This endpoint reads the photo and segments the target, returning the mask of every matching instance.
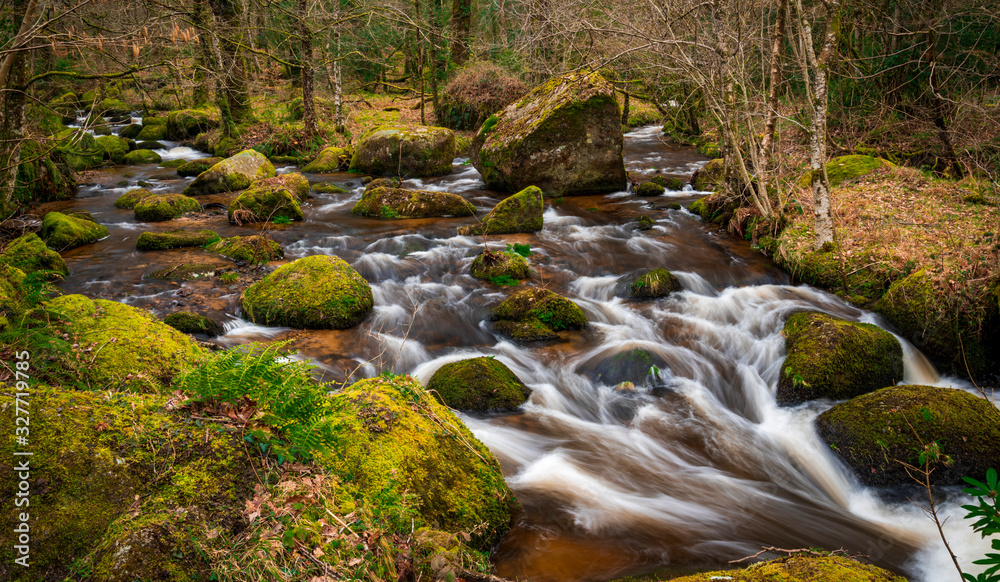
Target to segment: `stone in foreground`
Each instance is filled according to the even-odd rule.
[[[450,129],[426,126],[386,125],[371,130],[363,137],[351,160],[350,171],[365,173],[378,176],[401,176],[405,178],[413,178],[448,175],[452,170],[452,164],[456,154],[455,135]]]

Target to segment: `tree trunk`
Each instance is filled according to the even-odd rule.
[[[760,155],[762,160],[770,160],[771,154],[771,148],[776,130],[777,114],[777,93],[781,78],[780,60],[785,37],[785,28],[788,0],[780,0],[778,5],[771,54],[770,83],[767,101],[767,114],[764,133],[760,147]],[[769,168],[762,168],[764,172]]]
[[[303,103],[303,119],[305,135],[312,136],[319,132],[315,108],[314,91],[313,42],[313,34],[308,22],[308,0],[298,0],[297,4],[302,55],[301,62],[301,80]]]
[[[472,9],[472,0],[453,0],[452,9],[452,29],[451,60],[457,67],[463,64],[469,59],[469,41],[471,25]]]
[[[216,23],[215,27],[219,41],[215,46],[218,71],[217,101],[223,119],[223,134],[228,137],[235,137],[238,126],[252,122],[254,118],[250,102],[245,61],[241,47],[246,41],[249,31],[242,27],[239,9],[239,0],[211,0],[211,7]]]
[[[207,4],[204,0],[197,0],[193,8],[192,21],[200,31],[197,41],[199,46],[195,56],[195,74],[194,79],[195,85],[192,96],[193,104],[196,108],[209,104],[210,94],[210,75],[212,59],[210,44],[210,38],[208,33],[210,16]]]
[[[38,0],[16,3],[14,10],[18,12],[23,8],[19,30],[0,66],[0,122],[0,205],[0,220],[15,210],[14,194],[22,144],[25,132],[26,87],[28,76],[27,52],[20,49],[26,46],[31,39],[29,34],[40,8]]]
[[[628,91],[622,92],[624,97],[621,118],[621,124],[625,127],[628,123],[629,112],[630,104],[630,96]]]
[[[938,136],[944,148],[945,160],[944,174],[949,174],[953,177],[960,177],[962,172],[961,167],[958,163],[953,144],[952,134],[947,124],[946,118],[948,107],[941,93],[941,88],[937,73],[936,35],[934,31],[933,24],[929,24],[927,36],[928,48],[926,52],[929,70],[929,87],[933,100],[933,123],[938,131]]]

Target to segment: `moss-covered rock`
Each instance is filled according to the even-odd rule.
[[[44,242],[34,233],[28,233],[10,242],[0,253],[0,263],[16,268],[26,274],[42,271],[52,271],[64,275],[68,275],[69,271],[61,256],[56,252],[46,247]]]
[[[77,193],[77,184],[68,166],[56,162],[61,154],[52,151],[51,146],[46,146],[38,141],[29,139],[22,142],[21,156],[16,177],[13,200],[26,205],[41,202],[68,199]],[[3,213],[2,202],[0,202],[0,218],[4,218]]]
[[[136,188],[128,191],[119,197],[114,203],[114,207],[121,209],[134,209],[137,204],[146,198],[154,196],[152,192],[144,188]]]
[[[620,123],[620,112],[613,87],[597,73],[584,71],[556,77],[529,92],[524,98],[487,119],[474,139],[470,150],[472,162],[489,188],[513,193],[532,185],[539,187],[549,196],[580,194],[594,194],[624,190],[626,186],[626,175],[623,159],[623,136]]]
[[[122,116],[130,114],[133,110],[130,106],[120,99],[108,97],[102,100],[95,109],[95,111],[107,116]]]
[[[284,258],[284,248],[278,243],[263,236],[254,235],[252,236],[237,236],[220,240],[208,246],[206,250],[219,254],[237,261],[255,264],[265,263]]]
[[[152,280],[184,281],[213,276],[218,268],[215,264],[209,263],[183,263],[156,270],[146,274],[144,278]]]
[[[471,533],[470,546],[486,552],[497,543],[509,528],[514,497],[504,481],[499,463],[454,414],[435,400],[418,382],[408,377],[379,377],[355,383],[330,397],[331,413],[338,428],[338,440],[327,462],[339,475],[350,476],[349,487],[356,489],[358,497],[373,506],[391,505],[413,507],[417,521],[437,529]]]
[[[331,193],[335,194],[340,193],[346,193],[349,191],[344,188],[335,184],[325,183],[315,184],[312,186],[312,190],[319,193]]]
[[[70,169],[78,172],[102,166],[104,159],[104,151],[97,146],[96,138],[88,133],[72,128],[67,128],[56,135],[57,144],[55,148],[56,155],[62,158]]]
[[[684,182],[681,178],[657,175],[649,181],[660,186],[667,190],[679,191],[683,190]]]
[[[495,252],[485,248],[473,261],[470,267],[470,273],[475,278],[485,280],[491,280],[504,277],[512,279],[527,279],[530,275],[530,268],[526,258],[514,252],[506,251]]]
[[[193,137],[200,133],[208,131],[220,126],[220,117],[216,111],[205,109],[190,109],[170,112],[166,118],[167,138],[173,140],[185,140]],[[143,124],[150,125],[149,120],[145,119]]]
[[[327,147],[319,153],[317,157],[304,167],[302,169],[303,172],[316,173],[330,173],[348,169],[353,155],[350,148],[334,147]]]
[[[24,290],[21,285],[26,277],[25,272],[0,261],[0,331],[4,331],[11,326],[11,321],[21,315],[27,308]]]
[[[167,149],[166,145],[158,141],[147,140],[137,142],[134,149],[141,150],[158,150]]]
[[[712,160],[693,174],[691,182],[693,189],[697,191],[714,191],[722,185],[724,178],[724,161],[720,158]]]
[[[678,278],[666,269],[658,268],[640,274],[629,281],[626,288],[626,295],[631,298],[638,299],[653,299],[665,297],[674,292],[684,290]]]
[[[587,319],[583,312],[575,303],[556,293],[543,289],[526,289],[515,293],[502,302],[492,313],[491,318],[494,322],[494,328],[497,332],[508,335],[517,341],[526,342],[558,338],[558,332],[564,330],[576,330],[584,328],[587,324]]]
[[[280,267],[261,281],[248,288],[241,297],[242,310],[250,320],[260,324],[310,329],[343,329],[355,326],[373,307],[373,297],[370,285],[344,260],[334,256],[316,255],[306,257]]]
[[[257,181],[244,190],[231,204],[228,210],[228,218],[231,223],[238,224],[273,221],[278,218],[286,218],[290,220],[300,220],[304,218],[299,202],[302,191],[308,194],[308,182],[298,173],[289,178],[284,175]],[[301,178],[301,182],[293,178]]]
[[[371,130],[363,136],[354,153],[350,163],[350,171],[378,175],[401,175],[407,177],[424,177],[448,175],[452,170],[452,164],[456,154],[454,133],[446,128],[415,125],[384,125]]]
[[[515,409],[525,402],[530,395],[530,391],[523,383],[506,365],[492,357],[479,357],[446,364],[436,371],[427,384],[427,390],[436,396],[441,402],[454,409],[481,412]]]
[[[881,158],[865,155],[848,155],[832,158],[827,162],[826,167],[828,179],[831,187],[836,187],[847,181],[859,178],[876,170],[883,168],[894,167],[892,163]],[[805,188],[810,186],[812,178],[812,172],[808,172],[796,181],[796,187]]]
[[[817,398],[841,400],[867,393],[896,383],[903,378],[902,347],[893,335],[871,324],[849,322],[823,313],[801,312],[789,317],[783,330],[787,354],[777,388],[776,399],[783,403],[797,403]]]
[[[72,216],[57,212],[49,212],[44,217],[39,235],[49,248],[58,251],[67,250],[95,242],[110,235],[107,228],[91,220],[77,216]]]
[[[218,322],[198,314],[183,311],[169,314],[163,319],[164,323],[185,334],[200,334],[214,337],[223,333],[223,328]]]
[[[167,139],[167,129],[166,125],[144,125],[138,135],[133,138],[137,141],[159,141]]]
[[[108,136],[112,134],[110,126],[106,125],[100,125],[92,127],[95,136]]]
[[[736,582],[908,582],[905,578],[869,564],[865,564],[844,556],[792,556],[753,564],[741,570],[728,570],[702,573],[678,578],[673,578],[671,582],[709,582],[715,580],[729,580]]]
[[[185,188],[184,195],[203,195],[242,190],[248,188],[253,182],[275,177],[275,168],[264,155],[252,149],[248,149],[217,163],[197,176],[194,181]]]
[[[386,218],[422,218],[452,216],[472,216],[475,212],[475,207],[459,195],[447,192],[403,189],[403,188],[376,187],[366,189],[362,197],[350,211],[356,215]]]
[[[635,195],[640,196],[659,196],[665,193],[665,189],[663,186],[651,181],[639,184],[634,191]]]
[[[135,139],[141,132],[143,128],[143,125],[134,123],[125,127],[120,130],[118,136],[122,138]]]
[[[188,212],[196,212],[201,210],[201,204],[195,199],[179,194],[166,194],[145,197],[134,206],[135,219],[147,222],[157,222],[169,220],[179,217]]]
[[[143,232],[138,238],[136,244],[137,250],[160,250],[189,247],[203,247],[220,240],[219,234],[209,229],[191,230],[178,229],[165,232]]]
[[[159,163],[163,160],[160,155],[149,149],[137,149],[130,152],[124,156],[123,160],[125,164],[133,165]]]
[[[934,464],[933,482],[937,485],[962,485],[962,476],[981,476],[1000,459],[1000,420],[992,403],[968,392],[956,389],[906,385],[886,388],[854,398],[823,413],[817,420],[817,429],[820,435],[854,471],[862,482],[871,486],[891,486],[913,483],[900,461],[921,467],[919,456],[926,444],[935,443],[951,461]]]
[[[176,168],[179,176],[184,177],[190,177],[197,176],[223,160],[222,158],[211,157],[207,158],[202,158],[184,162]]]
[[[49,301],[46,306],[49,311],[59,314],[59,319],[53,323],[54,327],[75,339],[74,343],[93,348],[88,357],[93,363],[78,371],[92,388],[111,389],[127,386],[143,389],[158,389],[167,385],[176,374],[198,364],[205,352],[184,335],[155,319],[149,312],[116,302],[98,299],[92,300],[81,295],[67,295]]]
[[[126,140],[118,136],[108,135],[104,135],[95,139],[98,148],[102,150],[104,159],[109,160],[117,164],[123,163],[124,160],[130,149],[129,144]]]
[[[542,230],[544,207],[542,190],[534,186],[529,186],[523,190],[503,200],[495,206],[479,224],[471,227],[459,227],[458,234],[463,235],[531,233]]]
[[[585,373],[595,381],[608,386],[618,386],[624,383],[630,383],[634,386],[640,386],[646,384],[651,377],[652,368],[667,369],[667,364],[663,359],[655,354],[643,349],[631,349],[613,355],[609,357],[586,362],[581,367],[581,372]]]
[[[647,215],[639,215],[635,220],[635,228],[638,230],[649,230],[653,228],[655,224],[655,222],[652,218]]]

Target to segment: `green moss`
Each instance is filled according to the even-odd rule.
[[[162,161],[159,165],[160,168],[166,168],[175,169],[189,162],[182,159],[174,159],[172,160],[168,160]]]
[[[323,193],[332,193],[336,194],[349,192],[347,190],[335,184],[324,183],[322,184],[316,184],[312,186],[312,190],[316,192]]]
[[[38,202],[67,199],[76,193],[77,184],[68,168],[55,162],[52,157],[51,146],[45,146],[36,140],[23,140],[21,148],[21,155],[15,182],[13,201],[28,205]],[[0,207],[0,219],[4,210]]]
[[[330,173],[348,169],[353,155],[350,148],[334,147],[328,147],[321,151],[317,157],[302,169],[303,172],[316,173]]]
[[[742,570],[729,570],[704,573],[677,578],[673,578],[673,582],[708,582],[714,580],[730,580],[737,582],[907,582],[904,578],[872,565],[862,563],[850,558],[841,556],[794,556],[765,562],[755,563]]]
[[[114,207],[121,209],[134,209],[137,204],[146,198],[155,195],[147,189],[143,188],[129,190],[114,202]]]
[[[984,474],[1000,457],[1000,424],[993,403],[963,390],[922,386],[894,386],[861,396],[833,407],[818,417],[817,428],[820,435],[855,472],[862,482],[871,486],[891,486],[913,483],[900,461],[917,466],[921,464],[918,456],[926,444],[936,442],[942,453],[950,458],[950,463],[936,463],[932,481],[937,485],[962,485],[962,476]]]
[[[82,171],[101,166],[104,159],[103,150],[97,147],[96,139],[91,135],[72,128],[68,128],[56,135],[57,144],[55,149],[56,155],[62,158],[70,169],[74,171]]]
[[[39,235],[49,248],[59,251],[67,250],[95,242],[110,235],[107,228],[90,220],[57,212],[49,212],[44,217]]]
[[[185,336],[156,320],[148,312],[119,303],[100,299],[92,300],[80,295],[67,295],[49,301],[45,307],[61,316],[54,326],[71,337],[81,354],[86,356],[88,364],[78,371],[81,379],[93,388],[116,389],[126,386],[143,390],[158,389],[164,386],[179,372],[196,364],[205,353]]]
[[[833,158],[827,162],[826,167],[828,179],[831,187],[836,187],[850,180],[856,179],[881,168],[894,167],[892,163],[880,158],[864,155],[848,155]],[[798,179],[795,185],[800,188],[806,188],[810,186],[812,178],[812,173],[808,172]]]
[[[512,279],[525,279],[529,277],[530,270],[527,260],[517,253],[504,251],[496,252],[484,249],[473,261],[470,267],[470,273],[475,278],[485,280],[491,280],[498,277],[508,277]]]
[[[446,364],[436,371],[427,384],[427,390],[433,394],[444,404],[455,409],[481,412],[515,409],[525,402],[530,394],[529,390],[506,365],[492,357],[479,357]]]
[[[447,175],[452,172],[452,164],[456,154],[454,132],[445,128],[425,126],[385,125],[369,131],[361,140],[352,157],[349,169],[353,172],[359,172],[375,175],[401,175],[407,177],[423,177]]]
[[[659,196],[665,193],[665,187],[654,182],[644,182],[636,187],[634,191],[635,195],[640,196]]]
[[[190,109],[170,112],[166,119],[167,137],[172,140],[186,140],[200,133],[208,131],[219,126],[220,122],[220,115],[213,110],[205,109]],[[151,125],[149,119],[144,119],[144,125]]]
[[[189,212],[197,212],[202,209],[201,204],[195,199],[180,194],[151,195],[142,199],[134,206],[135,219],[147,222],[158,222],[170,220],[181,216]]]
[[[644,273],[633,280],[628,286],[628,295],[633,298],[640,299],[652,299],[665,297],[674,292],[680,291],[683,289],[677,277],[665,269],[657,268]]]
[[[275,171],[274,167],[267,158],[255,150],[245,150],[214,165],[197,176],[194,181],[185,188],[184,195],[205,195],[236,191],[246,189],[255,181],[275,177]]]
[[[778,385],[776,397],[780,403],[796,403],[817,398],[846,399],[894,384],[903,378],[902,348],[894,336],[872,324],[854,323],[820,313],[803,312],[794,314],[787,320],[783,332],[787,354]]]
[[[132,110],[130,106],[120,99],[110,98],[106,98],[101,101],[97,108],[103,114],[112,116],[117,115],[125,115],[131,113]]]
[[[667,190],[678,191],[683,190],[684,185],[684,181],[679,178],[659,175],[653,177],[650,181],[655,184],[661,186]]]
[[[479,224],[473,227],[460,227],[457,232],[461,235],[528,233],[540,231],[543,226],[543,219],[544,205],[542,192],[538,187],[530,186],[523,190],[503,200],[495,206]]]
[[[117,164],[123,163],[124,160],[130,149],[127,141],[119,136],[105,135],[100,137],[96,138],[95,142],[97,146],[102,150],[104,159],[110,160]]]
[[[713,191],[717,189],[722,185],[724,177],[724,161],[720,158],[712,160],[693,174],[692,181],[692,186],[695,191]]]
[[[182,177],[188,177],[197,176],[223,160],[222,158],[211,157],[207,158],[202,158],[184,162],[176,168],[178,175]]]
[[[52,271],[64,275],[68,275],[69,271],[61,256],[56,252],[46,247],[44,242],[34,233],[30,233],[21,236],[8,244],[0,254],[0,263],[16,268],[26,274],[41,271]]]
[[[159,163],[162,159],[159,154],[149,149],[137,149],[137,150],[130,152],[124,156],[123,160],[125,164],[133,165]]]
[[[139,150],[154,150],[167,149],[166,145],[160,142],[156,141],[148,141],[140,141],[136,143],[134,149]]]
[[[217,253],[237,261],[253,264],[267,263],[284,257],[284,249],[279,243],[261,236],[240,236],[223,239],[207,247],[208,251]]]
[[[504,481],[499,462],[450,411],[430,396],[418,382],[408,377],[379,377],[354,384],[331,396],[331,414],[338,429],[338,440],[325,463],[330,465],[340,477],[345,486],[357,492],[357,497],[373,508],[404,507],[419,526],[423,525],[454,532],[471,533],[470,546],[487,551],[498,542],[509,527],[514,498]],[[413,524],[407,519],[400,526],[410,528]]]
[[[348,264],[337,256],[315,255],[306,257],[280,267],[261,281],[248,288],[241,297],[241,304],[244,312],[250,320],[260,324],[310,329],[343,329],[355,326],[373,308],[373,298],[370,285]]]
[[[656,222],[650,217],[646,215],[641,215],[635,219],[636,227],[639,230],[648,230],[652,229]]]
[[[231,204],[228,210],[228,218],[231,223],[238,224],[258,222],[268,222],[282,217],[292,220],[302,220],[304,216],[299,205],[299,195],[303,188],[308,194],[308,184],[300,174],[295,174],[291,177],[279,176],[257,181],[243,191]],[[293,177],[302,178],[301,183]]]
[[[118,136],[122,138],[131,139],[135,139],[139,135],[143,128],[142,124],[136,124],[132,123],[125,127],[120,130]]]
[[[515,293],[502,302],[493,312],[491,318],[494,322],[494,330],[509,335],[519,341],[533,341],[557,337],[557,331],[581,329],[587,325],[587,320],[582,310],[573,302],[560,295],[544,289],[526,289]]]
[[[138,237],[136,245],[137,250],[161,250],[188,247],[204,247],[220,239],[219,235],[213,231],[208,229],[198,230],[187,230],[179,229],[160,233],[144,232]]]
[[[215,321],[201,315],[189,312],[176,312],[168,315],[163,320],[165,324],[185,334],[200,334],[210,336],[214,336],[221,335],[223,331],[221,325]]]
[[[209,263],[183,263],[149,272],[144,278],[155,280],[186,281],[199,278],[203,278],[214,275],[217,269],[216,265]]]
[[[452,216],[472,216],[475,212],[475,207],[459,195],[446,192],[404,189],[400,188],[376,187],[366,189],[362,197],[351,210],[352,214],[388,218],[422,218]]]
[[[167,139],[167,129],[166,125],[144,125],[138,135],[133,138],[137,141],[159,141]]]

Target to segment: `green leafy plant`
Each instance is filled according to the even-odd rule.
[[[519,281],[505,274],[492,277],[491,276],[489,280],[494,284],[502,286],[515,286],[519,285]]]
[[[231,271],[229,272],[222,273],[218,276],[220,281],[225,284],[230,284],[234,283],[238,280],[239,276],[236,272]]]
[[[974,519],[973,529],[984,538],[1000,534],[1000,504],[998,504],[998,473],[993,467],[987,470],[985,483],[969,477],[963,477],[963,480],[971,486],[962,490],[978,500],[978,505],[962,505],[967,512],[965,519]],[[968,573],[962,573],[963,578],[968,582],[1000,582],[1000,553],[987,553],[985,558],[973,561],[974,564],[989,566],[985,571],[976,576]],[[1000,539],[993,539],[991,543],[992,549],[1000,552]]]
[[[273,223],[277,225],[287,225],[292,223],[291,218],[284,216],[279,216],[274,218]]]
[[[390,219],[394,219],[399,218],[399,213],[395,210],[387,206],[383,205],[381,209],[380,213],[383,218]]]
[[[530,249],[530,245],[526,244],[514,243],[513,245],[507,242],[506,248],[506,252],[510,253],[514,253],[519,255],[525,258],[529,257],[533,253]]]

